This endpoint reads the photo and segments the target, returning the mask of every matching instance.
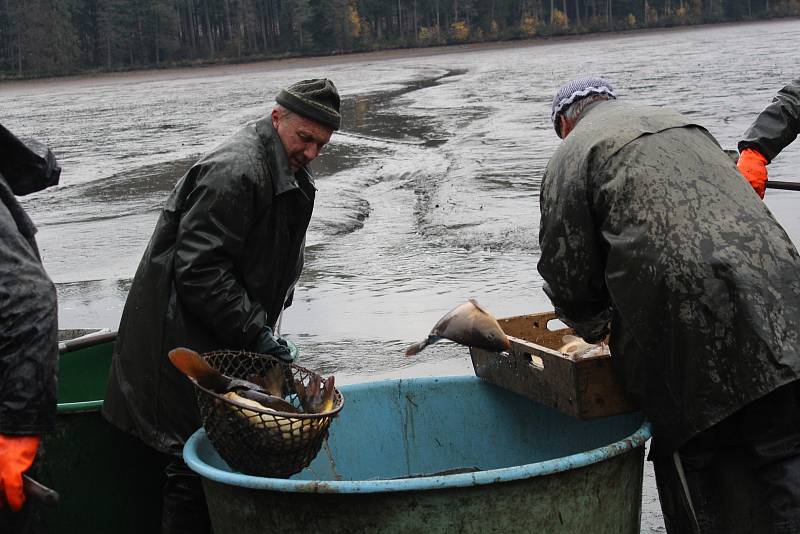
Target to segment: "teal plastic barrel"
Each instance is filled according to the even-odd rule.
[[[440,377],[376,382],[342,387],[347,406],[332,424],[328,441],[310,467],[290,479],[260,478],[231,471],[209,443],[202,429],[192,436],[183,451],[189,466],[202,476],[215,534],[251,534],[267,532],[470,532],[639,533],[644,445],[651,432],[640,413],[581,421],[472,377]]]

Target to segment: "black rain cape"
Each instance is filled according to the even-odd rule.
[[[305,236],[314,204],[315,188],[307,168],[292,175],[285,152],[269,116],[249,125],[201,159],[182,177],[167,201],[134,278],[121,319],[103,411],[105,417],[121,429],[135,435],[161,452],[179,455],[187,437],[201,425],[192,384],[169,362],[168,351],[181,346],[202,352],[224,349],[239,350],[251,348],[264,325],[274,326],[283,308],[290,304],[294,285],[301,274]]]
[[[610,101],[592,105],[558,148],[546,168],[540,199],[541,213],[539,271],[558,314],[582,336],[597,339],[605,334],[604,327],[610,318],[612,359],[628,391],[638,401],[654,427],[655,445],[664,452],[677,449],[682,443],[748,403],[799,377],[800,367],[800,258],[790,239],[711,135],[682,115],[669,110]]]
[[[37,434],[54,429],[57,398],[58,328],[57,323],[57,299],[55,287],[43,268],[35,238],[36,228],[16,198],[45,188],[58,183],[61,171],[51,151],[44,145],[34,140],[20,140],[0,124],[0,316],[2,323],[0,330],[0,434]]]

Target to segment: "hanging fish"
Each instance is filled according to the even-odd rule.
[[[469,299],[466,303],[459,305],[444,316],[437,322],[426,339],[407,348],[405,355],[410,356],[418,353],[429,345],[445,339],[464,345],[483,349],[495,352],[510,351],[511,347],[510,342],[495,318],[478,304],[474,299]]]

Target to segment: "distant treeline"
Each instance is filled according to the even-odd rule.
[[[512,39],[552,35],[800,15],[800,0],[0,0],[0,74],[22,77],[205,62],[240,61],[258,58],[365,51],[391,48]]]

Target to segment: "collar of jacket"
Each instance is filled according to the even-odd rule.
[[[296,180],[306,180],[314,190],[317,190],[310,170],[307,166],[293,174],[290,169],[286,152],[280,139],[272,124],[271,115],[256,122],[255,127],[268,152],[272,157],[268,158],[268,163],[273,184],[273,189],[276,196],[291,190],[298,189],[302,190]]]
[[[590,112],[596,110],[599,104],[608,102],[612,102],[615,100],[599,100],[594,102],[593,102],[586,106],[583,111],[579,116],[575,124],[579,124],[582,119],[587,116]]]

